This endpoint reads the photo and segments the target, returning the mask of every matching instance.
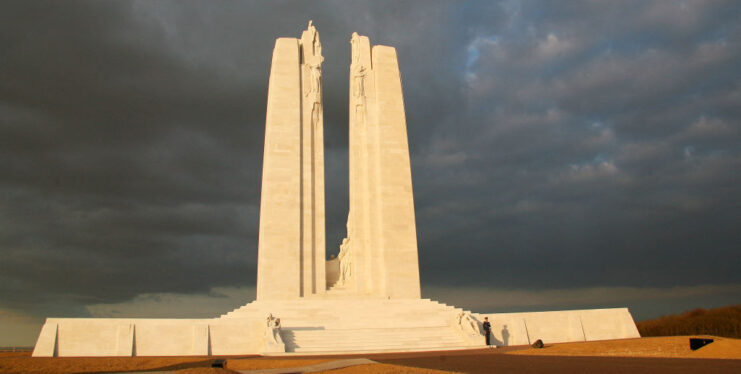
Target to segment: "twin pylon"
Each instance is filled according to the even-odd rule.
[[[347,222],[347,236],[343,241],[338,259],[326,261],[324,171],[321,54],[321,44],[317,30],[311,23],[300,38],[278,38],[274,50],[269,84],[259,233],[257,300],[275,300],[319,296],[330,294],[392,298],[420,298],[418,255],[409,152],[400,73],[395,48],[386,46],[371,46],[368,37],[352,33],[349,88],[349,210]]]

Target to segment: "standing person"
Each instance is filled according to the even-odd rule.
[[[489,346],[490,344],[491,329],[491,325],[489,321],[488,322],[488,317],[484,317],[483,327],[485,334],[486,345]]]

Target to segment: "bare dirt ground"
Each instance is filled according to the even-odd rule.
[[[361,365],[328,371],[320,372],[317,373],[338,374],[398,374],[436,374],[455,373],[457,372],[446,371],[434,369],[400,365],[381,363],[376,364]]]
[[[591,373],[620,374],[624,373],[651,374],[730,373],[737,374],[741,372],[741,362],[737,360],[732,360],[668,358],[623,357],[592,357],[515,355],[490,353],[472,356],[444,356],[385,360],[382,362],[398,365],[466,373],[516,373],[520,374],[565,373]]]
[[[311,365],[346,358],[348,356],[326,356],[322,358],[288,359],[290,358],[262,358],[232,359],[227,361],[227,367],[231,370],[250,370],[274,368],[292,368]],[[406,367],[397,365],[385,364],[371,364],[367,365],[359,365],[341,369],[330,370],[329,373],[430,373],[444,373],[441,371],[411,367]]]
[[[472,373],[570,373],[574,372],[597,373],[690,373],[703,372],[726,373],[741,373],[741,339],[710,337],[714,342],[696,351],[689,350],[689,336],[679,337],[661,337],[577,343],[546,344],[545,348],[515,347],[454,351],[302,357],[225,357],[227,369],[213,369],[209,367],[214,358],[200,357],[165,357],[49,358],[31,358],[29,352],[0,352],[0,373],[93,373],[125,371],[168,370],[181,374],[220,373],[236,373],[232,370],[246,370],[301,367],[339,359],[365,357],[380,363],[361,365],[328,371],[333,374],[368,373],[434,373],[449,372]]]
[[[41,374],[64,373],[90,373],[126,371],[161,370],[176,370],[208,365],[213,359],[202,357],[87,357],[83,358],[65,357],[48,358],[44,357],[38,358],[30,357],[31,352],[0,354],[0,373],[30,373]]]
[[[741,340],[737,339],[707,336],[691,336],[696,337],[714,339],[714,342],[695,351],[691,350],[689,346],[689,336],[673,336],[671,337],[649,337],[645,338],[573,343],[564,343],[547,345],[542,349],[531,348],[510,352],[510,354],[529,355],[578,356],[612,356],[635,357],[693,358],[741,359]]]
[[[282,368],[298,367],[311,365],[334,360],[331,358],[300,358],[296,359],[286,358],[278,358],[260,357],[258,358],[234,359],[227,360],[229,369],[238,370],[254,370],[259,369]]]

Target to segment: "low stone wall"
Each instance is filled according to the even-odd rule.
[[[251,303],[227,316],[213,319],[126,319],[104,318],[49,318],[43,327],[33,353],[34,357],[115,356],[196,356],[262,354],[272,351],[265,344],[266,327],[264,317],[269,312],[282,318],[286,351],[314,353],[318,352],[395,351],[457,349],[484,345],[484,338],[462,341],[460,327],[453,322],[461,309],[423,299],[393,300],[380,299],[366,300],[324,300],[318,299],[292,302],[257,302]],[[486,316],[492,324],[492,344],[497,346],[528,345],[540,338],[545,344],[554,343],[633,338],[641,337],[627,308],[523,313],[470,314],[480,324]]]
[[[472,314],[476,319],[483,323],[484,317],[488,317],[492,327],[492,345],[500,346],[521,345],[528,345],[540,338],[545,344],[552,343],[589,341],[634,338],[640,337],[634,321],[627,308],[615,308],[613,309],[600,309],[515,313],[484,314],[480,313]]]
[[[41,331],[33,353],[33,357],[116,356],[139,356],[226,355],[263,352],[264,344],[264,324],[257,320],[183,319],[123,319],[101,318],[48,318]]]

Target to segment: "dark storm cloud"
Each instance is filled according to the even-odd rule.
[[[735,63],[741,58],[737,5],[732,3],[637,3],[632,9],[622,4],[571,3],[551,9],[540,4],[511,2],[502,6],[508,14],[506,26],[483,29],[467,40],[469,59],[465,73],[467,110],[458,116],[461,125],[437,136],[416,163],[415,187],[423,248],[456,249],[456,265],[421,257],[434,275],[429,281],[507,285],[511,287],[535,287],[547,281],[549,287],[573,287],[587,282],[600,285],[667,286],[707,282],[738,282],[738,236],[735,229],[738,204],[739,137],[738,97],[741,78]],[[447,231],[423,224],[428,216],[440,224],[447,221]],[[420,185],[419,175],[426,173],[436,186]],[[488,267],[469,262],[472,258],[487,259]],[[453,274],[459,268],[470,268],[472,272]],[[443,193],[451,200],[435,203]]]
[[[137,3],[50,3],[15,4],[3,13],[3,42],[2,94],[3,100],[2,173],[3,177],[2,244],[4,252],[1,275],[8,290],[4,294],[5,306],[25,307],[53,299],[49,296],[63,292],[73,302],[123,300],[143,292],[208,290],[214,283],[230,284],[254,268],[254,256],[234,256],[254,249],[259,176],[265,100],[264,89],[249,83],[251,75],[227,69],[217,62],[199,61],[179,53],[167,32],[168,23],[160,22]],[[14,292],[16,282],[20,282],[28,292]],[[269,66],[252,74],[265,77]],[[260,55],[270,54],[269,43]]]
[[[268,76],[275,37],[298,37],[310,18],[320,30],[325,58],[324,77],[328,253],[336,253],[347,215],[347,86],[350,34],[355,31],[397,48],[403,79],[413,173],[423,286],[520,288],[536,291],[590,287],[660,287],[739,283],[738,235],[741,95],[741,6],[734,2],[458,2],[165,2],[25,1],[0,4],[0,308],[36,315],[85,315],[85,305],[124,302],[144,293],[208,293],[215,287],[254,287],[262,150]]]

